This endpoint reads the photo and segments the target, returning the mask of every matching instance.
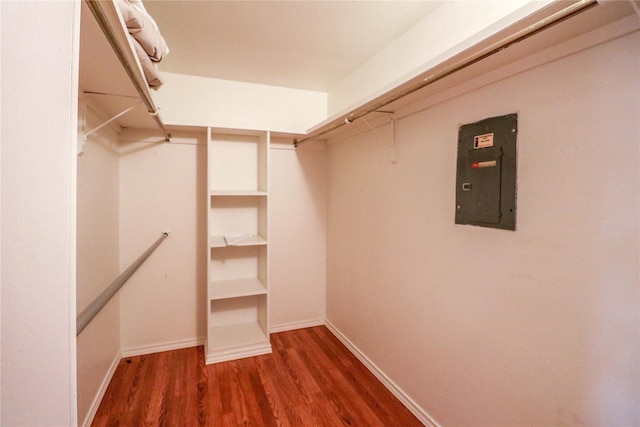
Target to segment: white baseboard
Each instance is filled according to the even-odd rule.
[[[121,351],[122,358],[131,357],[154,353],[199,346],[204,344],[204,337],[196,338],[172,341],[156,344],[129,348]]]
[[[382,384],[411,412],[427,427],[441,427],[435,420],[378,367],[352,342],[327,319],[325,324],[330,331],[351,351]]]
[[[324,325],[326,320],[323,318],[318,318],[320,319],[307,320],[295,322],[285,323],[269,327],[269,333],[275,333],[288,331],[298,329]]]
[[[112,362],[103,380],[98,389],[98,391],[91,404],[83,422],[81,425],[84,427],[89,427],[92,423],[102,400],[111,381],[116,371],[120,361],[122,357],[121,353],[118,353]]]

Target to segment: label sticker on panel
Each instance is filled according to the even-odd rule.
[[[477,149],[491,147],[494,145],[494,136],[493,132],[488,134],[478,135],[474,137],[474,149]]]
[[[497,162],[496,160],[492,160],[490,161],[476,162],[471,164],[471,167],[474,169],[480,168],[493,167],[497,166]]]

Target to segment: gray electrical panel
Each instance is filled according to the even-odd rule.
[[[510,230],[515,230],[516,216],[516,157],[517,113],[503,116],[490,118],[474,123],[459,127],[457,161],[455,224],[466,224]]]

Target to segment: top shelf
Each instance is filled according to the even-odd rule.
[[[115,121],[122,127],[154,128],[161,127],[167,139],[169,136],[160,118],[152,97],[140,62],[130,39],[121,15],[113,1],[82,1],[81,18],[79,87],[81,91],[90,94],[106,117],[113,117],[134,104],[136,99],[143,101],[126,114],[120,117]]]
[[[124,97],[136,98],[140,97],[133,80],[127,73],[114,49],[92,11],[90,6],[96,7],[96,13],[101,13],[101,22],[122,47],[121,52],[131,63],[131,68],[135,73],[135,79],[149,92],[140,63],[128,39],[119,14],[113,2],[95,2],[91,3],[83,1],[81,12],[80,72],[79,81],[81,90]]]

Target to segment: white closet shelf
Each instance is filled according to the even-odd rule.
[[[206,364],[271,353],[268,326],[269,303],[268,280],[268,176],[267,172],[270,137],[270,133],[238,130],[218,132],[210,127],[207,132],[208,210],[208,250],[207,317]]]
[[[114,122],[121,127],[144,128],[160,128],[169,142],[170,136],[162,121],[152,96],[139,59],[123,18],[114,1],[88,0],[82,2],[81,10],[79,91],[91,96],[92,102],[98,104],[101,114],[107,117],[115,117],[133,105],[136,99],[143,101],[125,115],[118,116]]]
[[[220,197],[235,196],[267,196],[267,192],[260,190],[214,190],[210,192],[210,196]]]
[[[209,287],[209,298],[212,300],[247,297],[248,296],[263,295],[267,294],[267,289],[260,279],[256,278],[242,278],[244,279],[223,280],[210,282]]]
[[[239,239],[237,242],[229,243],[228,239],[223,235],[210,236],[210,248],[222,248],[232,246],[258,246],[267,245],[267,240],[263,237],[257,234]]]
[[[228,325],[211,327],[209,329],[209,342],[210,350],[217,352],[228,349],[232,351],[234,355],[245,352],[248,355],[256,355],[271,352],[271,348],[267,336],[258,322],[232,324]],[[228,357],[224,354],[211,355],[211,362],[217,361],[228,360]]]

